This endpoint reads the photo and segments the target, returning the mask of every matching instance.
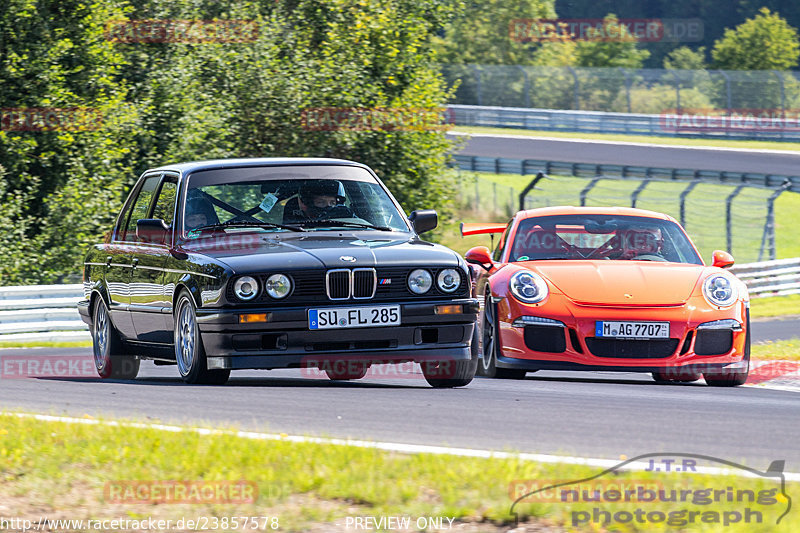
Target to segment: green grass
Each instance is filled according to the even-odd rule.
[[[66,341],[62,342],[50,341],[0,341],[0,349],[23,348],[75,348],[92,347],[92,343],[91,339],[86,341]]]
[[[470,133],[507,134],[520,135],[535,137],[548,137],[599,140],[614,142],[633,142],[672,145],[722,147],[752,149],[765,149],[791,151],[800,151],[800,143],[788,142],[756,141],[716,139],[700,139],[657,136],[592,133],[568,132],[529,130],[522,129],[469,126],[455,126],[451,131]]]
[[[800,332],[798,332],[798,338],[789,340],[779,341],[768,341],[763,343],[753,344],[751,350],[751,356],[753,359],[774,360],[789,360],[796,361],[800,360]]]
[[[800,294],[781,296],[757,298],[751,300],[751,318],[764,318],[777,317],[789,315],[800,315]]]
[[[15,517],[61,516],[76,519],[138,518],[176,519],[182,516],[278,516],[281,531],[333,530],[332,523],[344,524],[346,516],[440,516],[473,523],[462,531],[506,531],[512,520],[509,510],[521,481],[545,484],[549,480],[577,480],[602,473],[602,469],[583,466],[532,462],[519,459],[488,459],[425,454],[408,455],[347,446],[247,439],[228,434],[199,435],[193,432],[173,432],[147,428],[115,427],[34,420],[0,412],[0,503],[14,510]],[[258,485],[258,497],[254,503],[222,504],[121,504],[104,500],[104,485],[110,481],[250,481]],[[614,482],[661,484],[664,488],[773,490],[777,486],[773,481],[733,477],[646,472],[632,472],[602,478]],[[647,511],[675,511],[676,503],[624,503],[574,504],[539,502],[521,504],[522,518],[543,528],[561,524],[569,526],[575,512],[597,508],[606,511],[635,510],[636,505]],[[786,500],[779,494],[774,504],[749,504],[752,509],[763,511],[764,524],[732,525],[727,531],[797,531],[800,526],[800,512],[789,513],[778,528],[774,521],[786,508]],[[720,503],[704,505],[685,503],[679,507],[702,511],[742,510],[742,504]],[[720,525],[700,523],[691,530],[718,531]],[[800,486],[788,483],[787,493],[797,501]]]

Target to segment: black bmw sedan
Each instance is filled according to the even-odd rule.
[[[438,225],[435,210],[414,211],[407,218],[395,199],[369,167],[347,160],[272,158],[206,161],[171,165],[146,171],[135,184],[106,240],[88,250],[84,268],[84,299],[77,307],[92,331],[95,365],[101,378],[131,379],[137,376],[140,359],[152,359],[157,364],[176,364],[182,379],[189,383],[223,384],[234,369],[316,368],[335,380],[363,378],[372,364],[419,362],[424,378],[434,387],[464,386],[472,380],[479,359],[475,323],[479,305],[470,295],[470,277],[464,260],[450,249],[421,240],[418,235]]]

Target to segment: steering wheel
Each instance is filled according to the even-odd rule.
[[[657,261],[664,262],[667,260],[659,255],[651,254],[643,254],[631,258],[631,260]]]

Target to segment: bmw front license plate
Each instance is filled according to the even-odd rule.
[[[354,328],[401,325],[400,306],[392,306],[361,307],[343,308],[312,309],[308,310],[309,330],[344,328]]]
[[[664,339],[669,338],[670,331],[669,322],[631,322],[609,321],[596,321],[595,337],[614,338],[637,339]]]

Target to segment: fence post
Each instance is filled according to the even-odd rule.
[[[781,194],[792,186],[791,180],[787,179],[769,198],[767,202],[767,215],[764,227],[761,246],[759,251],[758,262],[762,261],[765,246],[769,248],[769,259],[772,260],[776,259],[774,210],[774,205],[775,201]]]
[[[493,181],[492,185],[493,189],[493,211],[492,209],[493,214],[497,212],[497,183]]]
[[[530,100],[530,83],[529,76],[527,72],[523,66],[519,65],[517,67],[522,71],[524,78],[524,85],[523,89],[524,93],[524,101],[525,107],[529,108],[531,107]]]
[[[482,100],[482,88],[481,71],[477,65],[471,65],[475,76],[476,82],[477,103],[478,107],[483,105]]]
[[[574,110],[580,110],[579,89],[579,80],[576,72],[571,66],[567,66],[568,71],[571,73],[574,79]]]
[[[585,206],[586,198],[588,194],[601,179],[604,179],[599,176],[592,179],[590,183],[580,192],[580,206]]]
[[[525,188],[519,195],[519,200],[520,210],[525,210],[525,198],[529,191],[533,190],[538,182],[544,178],[547,177],[545,173],[539,171],[536,176]]]
[[[677,74],[675,70],[670,71],[675,79],[676,101],[676,110],[679,114],[681,110],[680,89],[680,79]]]
[[[726,86],[726,107],[727,115],[730,116],[732,112],[732,104],[731,81],[729,75],[723,70],[716,71],[721,74],[725,78]]]
[[[680,222],[681,226],[686,227],[685,212],[685,204],[686,198],[691,191],[701,182],[697,173],[695,173],[694,179],[681,193],[679,198]]]
[[[635,209],[638,198],[641,193],[651,181],[650,179],[645,179],[634,191],[631,195],[631,207]]]
[[[746,185],[742,184],[735,188],[731,194],[726,199],[726,241],[728,253],[732,253],[732,203],[735,198]]]
[[[476,173],[475,178],[475,200],[474,207],[475,211],[479,211],[479,179]]]
[[[630,91],[631,87],[631,79],[627,71],[622,67],[617,67],[623,74],[625,78],[626,98],[627,108],[627,112],[630,113],[632,112],[631,99]]]
[[[776,76],[780,84],[781,109],[781,117],[785,119],[785,88],[784,79],[782,75],[779,71],[771,70],[772,74]]]

